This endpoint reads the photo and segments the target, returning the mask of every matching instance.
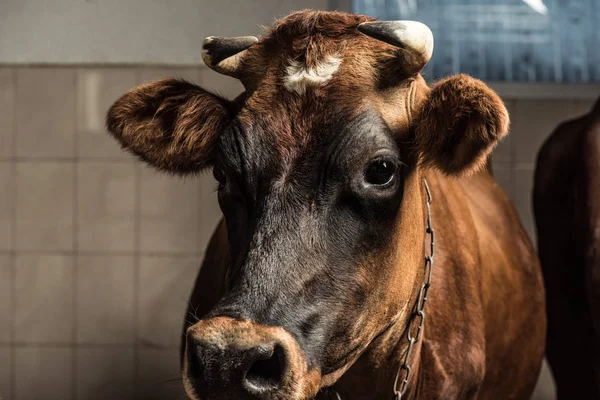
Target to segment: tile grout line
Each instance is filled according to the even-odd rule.
[[[197,252],[139,252],[140,255],[145,257],[168,258],[183,258],[203,256],[204,251]],[[136,256],[136,251],[85,251],[79,250],[78,254],[82,256],[102,257],[105,256]],[[25,255],[48,255],[69,256],[73,256],[73,251],[63,250],[20,250],[18,254]],[[0,255],[10,255],[14,250],[0,250]]]
[[[4,343],[0,342],[0,348],[12,347],[17,348],[30,348],[37,349],[41,348],[56,349],[70,349],[74,348],[81,349],[126,349],[131,348],[131,343],[110,343],[106,342],[102,343],[86,342],[73,345],[71,342],[51,342],[47,343],[41,342],[22,342],[16,341],[14,342],[8,342]],[[142,347],[149,350],[178,350],[180,346],[170,345],[159,345],[149,346],[147,345]]]
[[[71,157],[53,156],[10,156],[0,158],[0,161],[15,162],[42,163],[54,162],[57,163],[68,163],[77,161],[84,163],[99,163],[101,162],[119,164],[128,164],[135,160],[133,157],[127,158],[105,157],[90,157],[86,156],[82,157],[76,156]]]
[[[134,278],[133,282],[134,316],[133,344],[134,361],[132,387],[132,397],[137,399],[137,384],[139,379],[140,365],[139,337],[140,329],[140,295],[139,290],[141,270],[141,258],[140,254],[141,232],[141,212],[140,208],[141,200],[141,178],[140,165],[136,163],[135,174],[135,189],[134,194],[135,198],[134,217],[134,244],[135,250],[134,257]]]
[[[133,350],[133,378],[131,384],[131,396],[133,400],[137,398],[139,376],[140,372],[140,354],[138,342],[139,342],[140,308],[140,296],[139,292],[141,269],[141,176],[141,168],[140,164],[137,160],[134,165],[134,240],[134,269],[133,292],[134,309]],[[137,69],[135,73],[135,77],[136,85],[139,85],[142,78],[141,70]]]
[[[9,287],[10,293],[10,322],[11,326],[9,339],[11,344],[9,353],[10,355],[10,383],[9,394],[12,399],[16,399],[16,349],[14,345],[16,341],[16,264],[17,230],[17,162],[11,162],[12,186],[13,188],[11,210],[12,214],[11,223],[11,250],[9,258],[9,273],[10,283]],[[12,155],[16,156],[17,140],[16,134],[17,130],[17,87],[18,81],[16,68],[12,68],[13,102],[13,125],[11,134],[12,136]]]
[[[73,166],[73,210],[72,214],[73,222],[73,239],[72,246],[75,257],[72,261],[72,282],[73,288],[72,299],[73,303],[72,307],[73,335],[72,341],[71,354],[72,358],[71,362],[72,374],[71,397],[75,400],[77,397],[77,384],[78,380],[77,367],[78,350],[76,346],[78,338],[78,323],[77,312],[79,289],[78,291],[79,265],[79,242],[78,238],[79,232],[79,203],[79,189],[78,185],[79,163],[78,156],[79,134],[78,111],[79,92],[78,87],[79,83],[78,72],[77,68],[74,68],[73,85],[74,95],[74,106],[73,110],[74,122],[73,153],[74,157]]]

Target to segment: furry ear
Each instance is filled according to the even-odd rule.
[[[415,123],[416,146],[420,154],[421,166],[437,168],[446,174],[456,176],[473,174],[484,166],[490,153],[496,145],[508,132],[509,120],[507,110],[498,95],[481,81],[465,75],[456,75],[440,81],[435,85],[423,103]]]
[[[173,79],[166,79],[152,82],[133,89],[114,103],[107,114],[106,123],[108,130],[120,143],[122,147],[138,156],[149,164],[161,170],[181,174],[197,172],[208,164],[218,135],[230,119],[229,102],[189,82]]]

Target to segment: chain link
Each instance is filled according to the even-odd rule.
[[[401,400],[407,390],[411,373],[411,369],[409,365],[411,353],[415,344],[421,339],[425,318],[425,308],[428,298],[428,292],[431,285],[433,265],[435,253],[435,233],[432,226],[431,211],[430,207],[432,200],[431,194],[426,180],[424,178],[424,183],[427,194],[427,221],[426,232],[430,239],[430,254],[425,256],[424,269],[424,279],[421,286],[413,314],[411,315],[407,330],[408,347],[401,365],[399,367],[395,377],[394,386],[394,400]],[[416,336],[413,336],[413,332],[416,325]]]
[[[424,183],[427,195],[427,220],[426,233],[430,238],[430,254],[425,256],[424,273],[424,280],[421,286],[414,311],[411,316],[407,329],[407,338],[409,344],[402,363],[399,367],[396,374],[393,388],[394,392],[394,400],[401,400],[407,389],[411,371],[409,362],[413,347],[421,338],[422,333],[425,320],[425,307],[428,299],[427,297],[429,289],[431,285],[433,264],[435,253],[435,233],[433,229],[432,223],[430,206],[432,201],[431,194],[426,180],[424,178]],[[339,393],[332,387],[321,390],[328,394],[329,398],[336,400],[341,400]],[[416,323],[418,320],[416,336],[412,336],[413,327]],[[401,386],[398,386],[399,381]],[[400,381],[402,375],[402,380]]]
[[[341,397],[337,391],[332,387],[328,387],[320,390],[320,392],[324,393],[326,394],[328,399],[337,400],[341,400]]]

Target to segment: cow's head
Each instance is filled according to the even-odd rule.
[[[192,84],[176,80],[160,80],[133,89],[114,104],[107,117],[109,131],[128,149],[156,168],[176,174],[188,174],[211,168],[219,184],[218,197],[226,221],[232,262],[227,272],[225,294],[209,315],[188,330],[184,374],[188,395],[205,399],[309,399],[322,387],[333,384],[377,338],[391,329],[402,330],[411,311],[423,272],[425,221],[425,196],[421,178],[424,170],[435,169],[454,177],[472,173],[481,167],[495,144],[507,132],[508,116],[501,100],[481,82],[463,75],[443,79],[430,90],[418,73],[431,56],[434,41],[428,28],[416,22],[375,22],[369,17],[339,13],[303,11],[283,19],[262,38],[208,38],[203,45],[205,63],[217,71],[239,78],[247,90],[232,102]]]

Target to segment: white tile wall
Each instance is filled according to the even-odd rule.
[[[17,157],[37,158],[60,157],[73,157],[75,150],[75,119],[73,114],[75,106],[75,70],[68,68],[18,68],[16,76],[16,152]]]
[[[13,219],[16,182],[13,169],[13,163],[6,161],[0,161],[0,193],[4,194],[0,198],[0,251],[7,251],[12,249],[14,245],[13,240],[13,228],[12,221]]]
[[[189,295],[193,287],[198,270],[198,257],[142,256],[141,259],[139,309],[139,339],[140,343],[154,347],[165,347],[178,348],[181,340],[183,323],[186,313]]]
[[[552,375],[548,365],[547,361],[544,361],[537,386],[531,400],[551,400],[555,399],[554,383]]]
[[[509,198],[514,201],[514,192],[512,183],[513,179],[513,172],[509,165],[503,164],[493,164],[493,171],[496,181],[500,186],[506,193]]]
[[[77,293],[76,302],[77,342],[83,344],[130,344],[134,343],[135,303],[134,295],[135,285],[135,260],[133,255],[79,255],[77,259]]]
[[[520,168],[518,167],[514,169],[514,186],[515,190],[514,197],[514,201],[518,208],[522,223],[532,240],[535,240],[535,225],[533,216],[532,201],[531,195],[533,188],[533,180],[534,170],[531,168]]]
[[[200,188],[197,178],[180,178],[167,175],[144,166],[141,169],[140,209],[141,217],[141,241],[140,245],[143,252],[173,252],[194,253],[198,251],[198,231],[189,226],[199,219],[199,196]]]
[[[74,335],[74,259],[72,255],[23,254],[16,257],[14,287],[15,294],[14,317],[14,324],[15,338],[18,343],[33,344],[68,344],[73,343]]]
[[[17,67],[0,69],[0,194],[0,290],[0,391],[5,399],[36,399],[150,398],[150,391],[133,378],[159,379],[165,371],[177,371],[179,339],[188,296],[201,261],[201,254],[220,215],[210,175],[182,180],[156,173],[125,153],[105,131],[104,120],[107,109],[119,96],[139,83],[161,77],[177,76],[200,84],[201,71],[191,68],[74,68]],[[181,393],[181,380],[172,381],[157,388],[155,394]],[[149,358],[150,350],[158,351],[167,364]],[[39,375],[52,365],[54,370],[43,378]]]
[[[136,380],[136,391],[139,399],[150,400],[179,399],[183,400],[187,398],[181,382],[181,376],[179,364],[179,352],[172,349],[165,350],[163,349],[144,349],[140,351],[139,357],[140,365],[138,378]]]
[[[12,370],[11,366],[12,362],[11,354],[13,350],[9,347],[0,347],[0,399],[5,400],[9,400],[12,396]]]
[[[17,348],[15,352],[15,377],[14,400],[23,400],[41,399],[48,400],[68,400],[73,399],[73,364],[74,350],[70,348]]]
[[[25,250],[70,251],[74,250],[74,181],[75,165],[69,162],[53,161],[38,162],[34,161],[21,161],[16,164],[17,195],[16,200],[16,250]]]
[[[107,132],[105,128],[105,115],[113,102],[137,84],[138,73],[136,69],[106,68],[87,68],[77,70],[77,104],[76,115],[77,137],[77,153],[80,158],[107,159],[120,159],[133,160],[132,156],[122,150],[119,145]]]
[[[109,399],[130,400],[133,398],[135,357],[133,349],[129,348],[107,348],[103,349],[78,349],[76,359],[76,398],[88,400],[104,400]]]
[[[14,69],[8,68],[0,68],[0,160],[11,158],[13,156],[14,142],[15,99],[15,88]]]
[[[198,84],[199,82],[200,71],[198,69],[190,68],[179,68],[157,67],[148,67],[141,70],[139,77],[139,83],[145,83],[159,79],[171,78],[184,79],[190,82]]]
[[[9,344],[11,337],[13,305],[12,304],[12,257],[8,254],[0,254],[0,347],[4,344]]]
[[[205,68],[200,71],[199,81],[203,88],[214,92],[229,99],[233,99],[239,95],[244,89],[239,80],[218,73],[208,68]]]
[[[78,218],[77,223],[78,245],[79,250],[83,252],[113,252],[118,251],[133,252],[135,244],[135,185],[136,167],[133,161],[121,163],[87,161],[80,161],[78,166],[77,199]]]
[[[513,113],[513,119],[512,130],[517,133],[514,138],[516,142],[514,159],[516,163],[534,163],[537,152],[544,140],[553,130],[559,122],[571,119],[578,115],[578,110],[575,105],[575,101],[553,100],[549,100],[525,101],[521,100],[515,102]]]

